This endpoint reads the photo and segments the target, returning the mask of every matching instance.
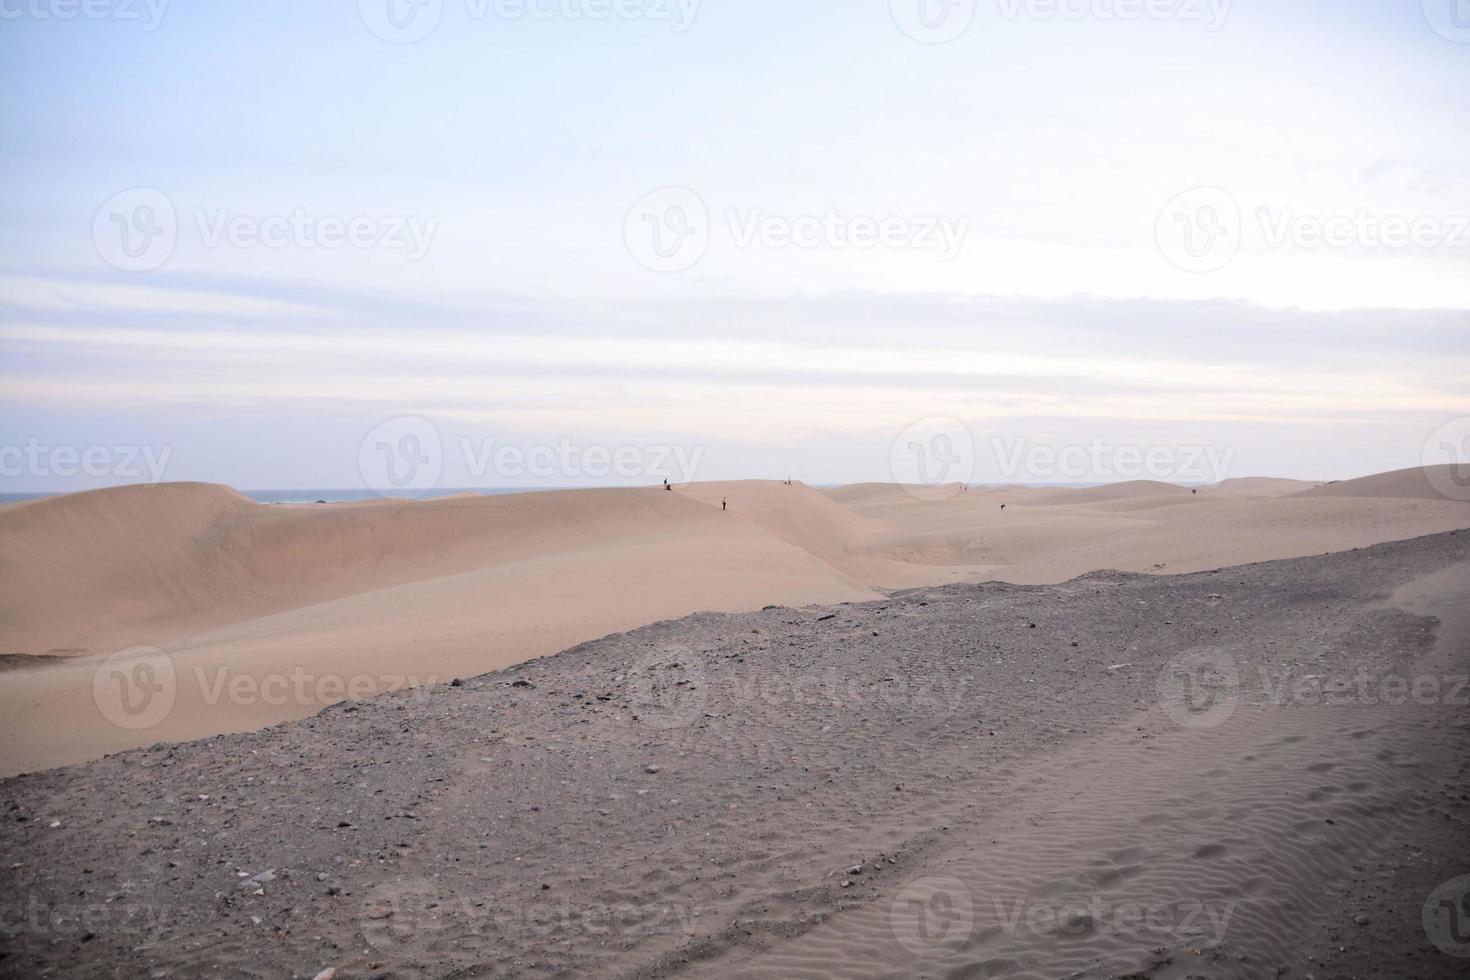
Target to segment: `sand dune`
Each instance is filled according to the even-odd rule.
[[[762,557],[780,548],[779,536],[729,532],[744,516],[722,516],[690,495],[649,489],[545,493],[296,507],[259,505],[222,486],[169,484],[106,490],[41,501],[0,518],[0,580],[7,584],[0,602],[0,652],[99,651],[135,643],[160,643],[216,626],[399,585],[562,555],[588,557],[631,547],[644,548],[705,541],[711,560],[744,539]],[[800,524],[828,502],[803,488],[788,498],[789,524]],[[841,541],[843,529],[834,522],[808,539]],[[719,485],[709,485],[704,494],[719,494]],[[669,579],[686,569],[670,566]],[[749,567],[736,558],[729,567]]]
[[[1251,481],[1199,491],[1148,481],[1079,490],[1013,487],[969,490],[931,498],[903,487],[871,484],[825,491],[771,482],[730,482],[689,486],[311,506],[265,506],[220,486],[189,484],[129,487],[37,501],[0,511],[0,647],[9,668],[0,676],[0,773],[72,762],[130,746],[242,730],[306,715],[340,698],[343,680],[361,681],[365,694],[400,684],[482,673],[641,624],[703,610],[730,611],[871,599],[887,590],[990,579],[1049,584],[1102,568],[1170,574],[1349,549],[1470,526],[1470,504],[1437,496],[1424,473],[1408,470],[1281,496],[1282,486]],[[184,682],[166,719],[138,731],[99,715],[93,684],[110,654],[139,645],[162,651],[123,658],[139,670],[161,655]],[[253,683],[302,673],[325,682],[284,700],[220,697],[220,678]]]
[[[1249,496],[1282,496],[1320,486],[1320,482],[1267,477],[1248,477],[1228,479],[1211,488],[1212,492]]]
[[[1408,499],[1445,500],[1444,486],[1452,486],[1463,492],[1456,495],[1463,499],[1470,498],[1470,465],[1442,465],[1428,468],[1413,468],[1328,484],[1301,491],[1295,496],[1310,497],[1375,497]]]
[[[1045,499],[1045,504],[1055,506],[1069,506],[1108,502],[1133,498],[1148,498],[1190,495],[1190,489],[1172,484],[1149,480],[1137,480],[1074,490],[1062,491]]]

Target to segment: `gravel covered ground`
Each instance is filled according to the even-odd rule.
[[[1470,825],[1470,725],[1466,636],[1446,609],[1462,602],[1470,535],[1460,532],[1340,554],[1174,577],[1097,573],[1060,586],[959,585],[902,593],[872,604],[691,617],[616,635],[502,673],[330,708],[314,718],[252,734],[146,749],[0,783],[1,974],[12,976],[410,977],[711,976],[1124,976],[1453,977],[1470,972],[1469,901]],[[1127,902],[1229,913],[1141,929],[1117,925]],[[1075,931],[1030,912],[1096,905]],[[1010,893],[1028,914],[990,925]]]

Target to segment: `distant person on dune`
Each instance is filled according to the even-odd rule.
[[[727,510],[727,498],[722,498],[722,512]]]

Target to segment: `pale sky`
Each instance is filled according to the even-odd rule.
[[[1470,10],[1464,0],[807,0],[260,0],[240,5],[129,0],[0,0],[0,492],[67,491],[151,478],[203,480],[249,489],[371,486],[372,447],[432,432],[439,486],[573,485],[788,476],[818,484],[902,478],[904,433],[961,432],[974,448],[958,475],[973,481],[1084,482],[1139,475],[1186,480],[1263,474],[1330,479],[1414,465],[1470,412]],[[629,452],[623,473],[561,462],[528,473],[493,448]],[[1088,449],[1085,472],[1039,472],[1016,448]],[[1161,451],[1158,474],[1113,465],[1127,451]],[[662,472],[657,456],[678,448],[692,472]],[[128,454],[167,461],[156,474],[122,461]],[[1209,473],[1181,461],[1209,450]]]

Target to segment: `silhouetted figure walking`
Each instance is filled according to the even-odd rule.
[[[722,497],[722,512],[727,510],[727,499]]]

